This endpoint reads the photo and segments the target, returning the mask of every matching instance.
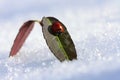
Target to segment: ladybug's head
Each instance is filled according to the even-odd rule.
[[[57,21],[58,22],[54,22],[51,27],[51,31],[55,34],[59,34],[64,32],[64,28],[61,24],[61,23]]]

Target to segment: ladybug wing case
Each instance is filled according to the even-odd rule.
[[[53,17],[43,17],[41,22],[43,34],[44,38],[45,38],[46,42],[49,47],[51,51],[52,53],[53,51],[53,53],[60,61],[69,60],[77,59],[77,56],[74,44],[65,26],[57,19]],[[57,33],[57,30],[55,34],[52,30],[53,25],[52,27],[52,25],[56,22],[59,22],[64,29],[65,30],[59,33]],[[54,27],[56,27],[55,25]]]

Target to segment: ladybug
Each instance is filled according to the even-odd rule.
[[[63,26],[62,26],[60,22],[56,21],[58,22],[54,22],[51,27],[51,30],[54,35],[58,35],[64,32],[65,31]]]

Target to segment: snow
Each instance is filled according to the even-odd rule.
[[[30,3],[21,7],[19,6],[23,4],[23,2],[20,2],[20,5],[16,0],[14,3],[10,2],[11,1],[6,2],[6,0],[1,0],[0,7],[2,11],[0,15],[0,28],[0,80],[55,80],[120,80],[120,40],[120,14],[119,16],[120,12],[119,0],[100,0],[89,0],[91,1],[83,0],[85,1],[80,0],[77,2],[75,2],[71,0],[68,2],[67,0],[63,2],[64,1],[59,1],[53,0],[49,3],[47,0],[41,1],[38,4],[38,0],[34,0],[29,2],[29,0],[26,0],[25,3]],[[34,28],[30,35],[26,41],[22,48],[19,52],[15,57],[8,57],[14,40],[16,36],[21,25],[26,21],[30,19],[39,19],[39,20],[44,16],[54,16],[64,23],[67,27],[68,30],[75,44],[77,52],[78,58],[78,60],[76,60],[69,62],[66,61],[61,63],[56,59],[47,46],[43,36],[42,33],[41,27],[36,23]],[[56,8],[53,4],[57,4],[55,3],[59,3]],[[13,4],[10,8],[10,3]],[[4,9],[5,6],[9,8]],[[29,9],[33,7],[32,11]],[[38,7],[41,9],[34,9]],[[32,5],[32,3],[36,4],[37,5]],[[60,4],[63,4],[62,7]],[[68,6],[65,5],[68,4]]]

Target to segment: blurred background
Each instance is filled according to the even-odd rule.
[[[75,80],[119,80],[120,68],[120,26],[120,4],[119,6],[120,1],[118,0],[27,0],[23,1],[13,0],[0,0],[0,74],[1,80],[21,80],[21,78],[25,80],[34,80],[32,79],[39,80]],[[12,46],[14,40],[22,24],[28,20],[41,20],[43,16],[52,16],[57,18],[66,25],[67,28],[75,44],[78,56],[78,60],[77,61],[67,62],[60,63],[49,50],[43,37],[42,32],[40,25],[36,23],[34,28],[33,30],[20,51],[19,51],[18,55],[12,58],[8,58],[10,50]]]

